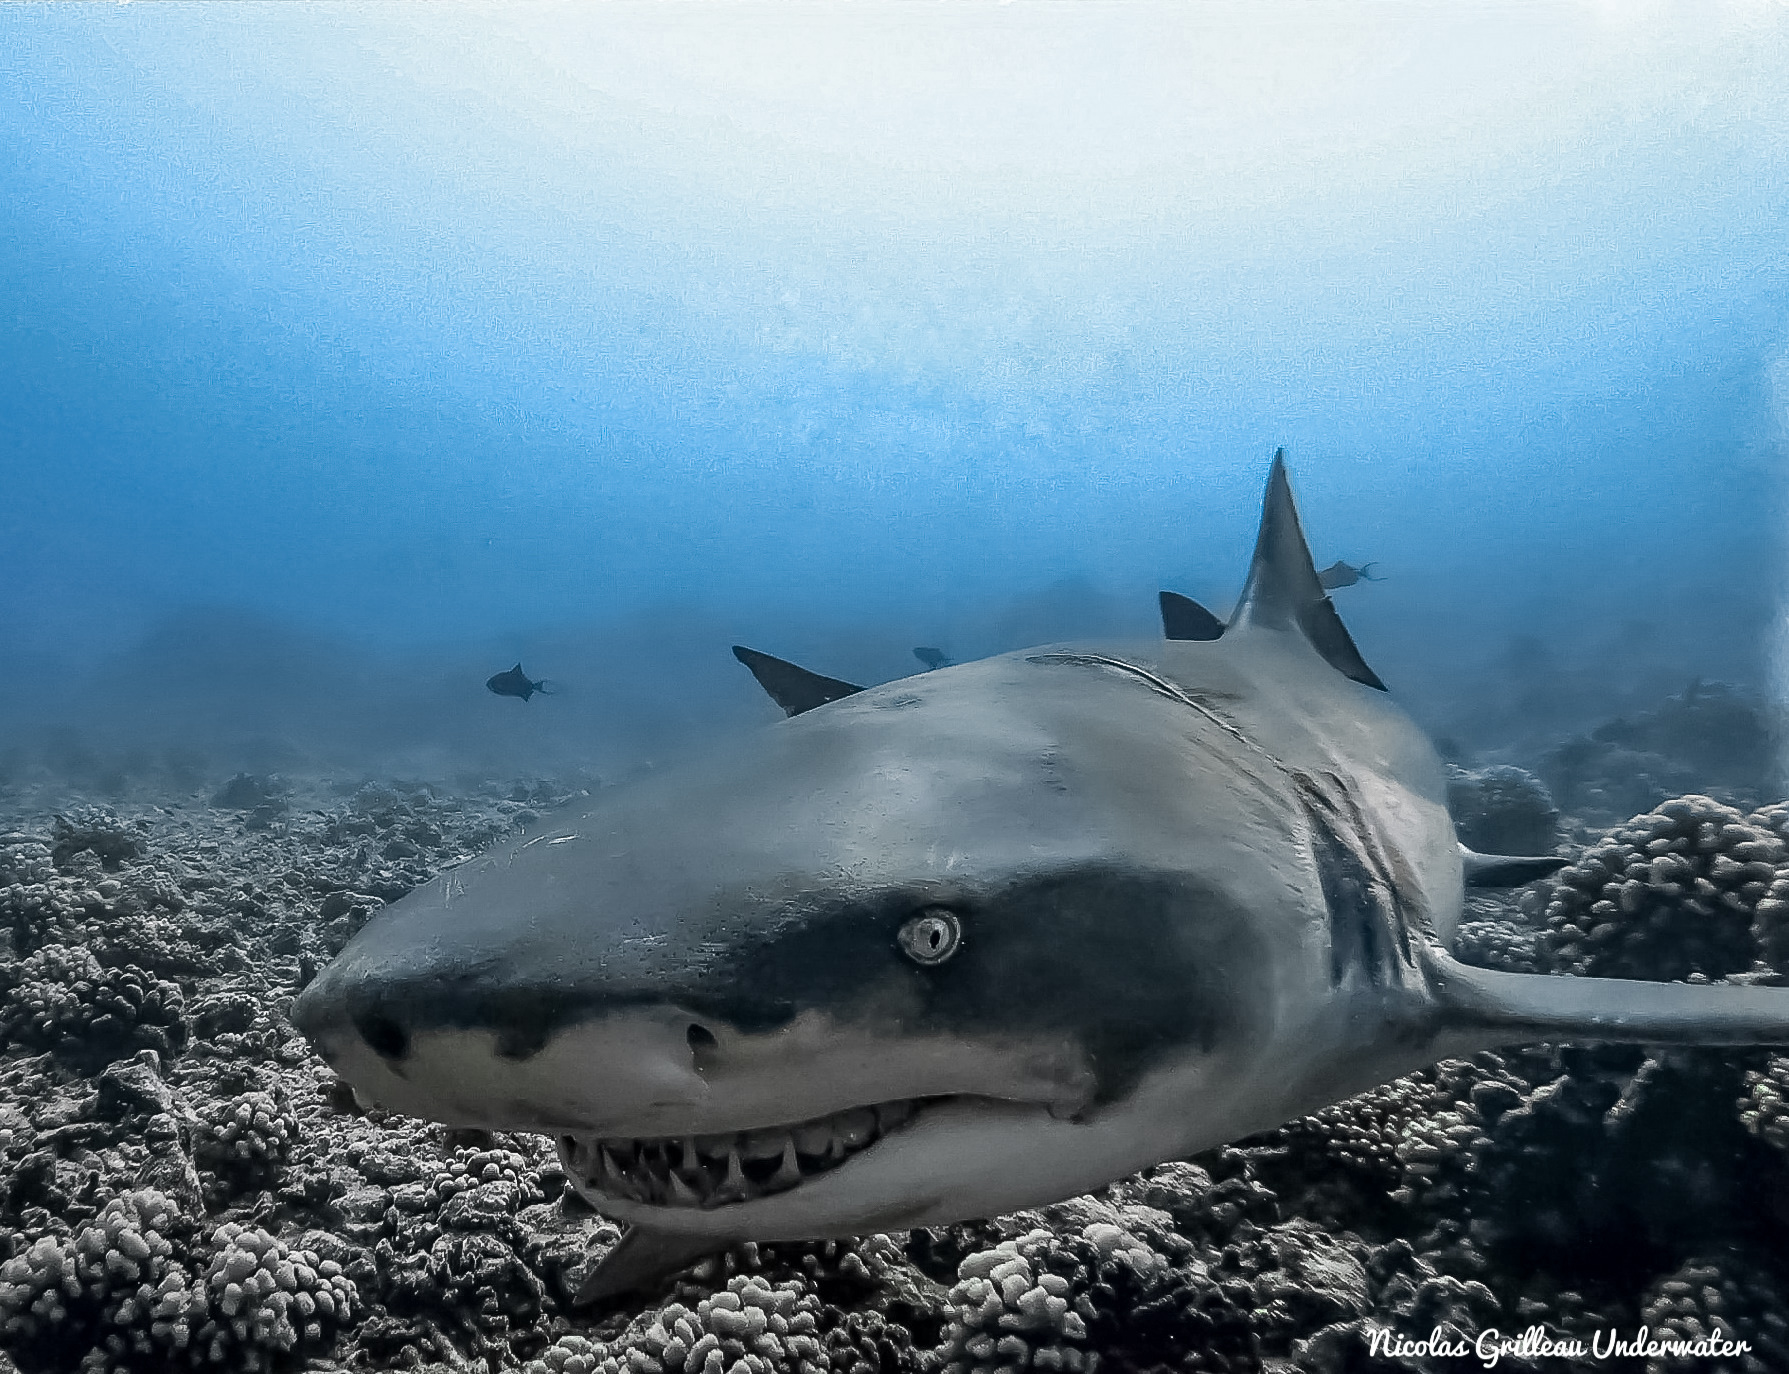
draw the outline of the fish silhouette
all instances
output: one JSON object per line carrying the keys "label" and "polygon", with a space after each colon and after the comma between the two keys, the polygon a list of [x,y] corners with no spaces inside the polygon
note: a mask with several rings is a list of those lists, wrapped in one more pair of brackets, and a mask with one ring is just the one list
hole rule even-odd
{"label": "fish silhouette", "polygon": [[1357,567],[1339,560],[1317,573],[1319,584],[1325,591],[1353,585],[1360,581],[1379,581],[1385,578],[1371,575],[1369,569],[1376,566],[1376,562],[1370,562]]}
{"label": "fish silhouette", "polygon": [[519,660],[512,669],[494,675],[487,680],[487,687],[493,694],[517,697],[527,702],[534,693],[551,694],[547,679],[531,680],[524,672]]}

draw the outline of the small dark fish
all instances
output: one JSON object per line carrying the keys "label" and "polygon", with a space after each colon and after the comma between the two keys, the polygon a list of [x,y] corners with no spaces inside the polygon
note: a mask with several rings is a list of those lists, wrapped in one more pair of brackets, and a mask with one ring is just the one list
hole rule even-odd
{"label": "small dark fish", "polygon": [[933,670],[952,665],[952,660],[938,648],[932,647],[917,647],[912,650],[915,657],[929,670]]}
{"label": "small dark fish", "polygon": [[1339,560],[1317,573],[1320,586],[1326,590],[1349,586],[1361,581],[1379,581],[1385,578],[1371,575],[1369,571],[1377,562],[1372,562],[1356,567]]}
{"label": "small dark fish", "polygon": [[493,694],[517,697],[527,702],[534,693],[551,694],[547,680],[530,680],[518,661],[512,669],[494,675],[487,680],[486,686]]}

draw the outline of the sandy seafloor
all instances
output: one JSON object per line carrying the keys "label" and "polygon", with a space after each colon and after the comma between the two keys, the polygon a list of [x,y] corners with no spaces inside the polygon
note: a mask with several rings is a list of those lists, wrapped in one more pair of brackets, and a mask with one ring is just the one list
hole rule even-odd
{"label": "sandy seafloor", "polygon": [[[426,784],[389,779],[240,778],[101,801],[27,773],[0,792],[0,1371],[443,1369],[740,1373],[744,1371],[1446,1369],[1486,1367],[1472,1356],[1372,1353],[1372,1337],[1543,1333],[1561,1341],[1725,1333],[1751,1345],[1747,1356],[1620,1359],[1505,1354],[1498,1369],[1789,1369],[1789,1059],[1763,1051],[1644,1052],[1624,1046],[1542,1047],[1448,1062],[1292,1125],[1040,1211],[938,1230],[808,1245],[745,1245],[668,1283],[662,1292],[594,1316],[569,1305],[590,1264],[619,1233],[571,1192],[547,1140],[463,1132],[359,1109],[286,1018],[294,994],[373,909],[566,802],[587,780]],[[1472,902],[1457,952],[1487,966],[1633,977],[1779,980],[1789,969],[1789,814],[1726,764],[1750,706],[1738,695],[1704,687],[1533,760],[1559,797],[1558,828],[1531,773],[1493,768],[1458,775],[1461,828],[1496,837],[1541,825],[1575,861],[1556,881]]]}

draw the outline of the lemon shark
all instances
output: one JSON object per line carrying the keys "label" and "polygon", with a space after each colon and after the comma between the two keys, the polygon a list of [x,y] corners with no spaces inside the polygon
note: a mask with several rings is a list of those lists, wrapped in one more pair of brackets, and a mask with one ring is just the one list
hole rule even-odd
{"label": "lemon shark", "polygon": [[1524,1041],[1582,1039],[1696,1045],[1789,1044],[1789,991],[1499,973],[1461,965],[1447,953],[1469,882],[1515,884],[1552,872],[1562,859],[1466,855],[1455,839],[1439,757],[1365,662],[1318,581],[1280,455],[1275,454],[1247,585],[1227,623],[1163,599],[1170,639],[1042,645],[866,688],[741,650],[790,717],[708,756],[603,792],[530,835],[446,873],[379,913],[300,996],[295,1022],[365,1102],[448,1124],[553,1135],[572,1183],[598,1210],[631,1226],[585,1286],[589,1300],[617,1294],[741,1239],[798,1240],[945,1224],[1044,1204],[1292,1119],[1443,1058]]}

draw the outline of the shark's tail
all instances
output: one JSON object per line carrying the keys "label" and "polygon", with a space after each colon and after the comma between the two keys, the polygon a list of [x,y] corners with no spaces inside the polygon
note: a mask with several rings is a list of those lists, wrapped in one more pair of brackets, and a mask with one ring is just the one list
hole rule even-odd
{"label": "shark's tail", "polygon": [[1789,987],[1663,983],[1633,980],[1499,972],[1464,965],[1434,948],[1423,956],[1427,981],[1442,1011],[1442,1041],[1457,1044],[1456,1052],[1543,1041],[1608,1041],[1681,1046],[1789,1046]]}
{"label": "shark's tail", "polygon": [[557,680],[543,679],[532,681],[531,686],[533,691],[538,694],[549,695],[561,694],[563,689]]}

